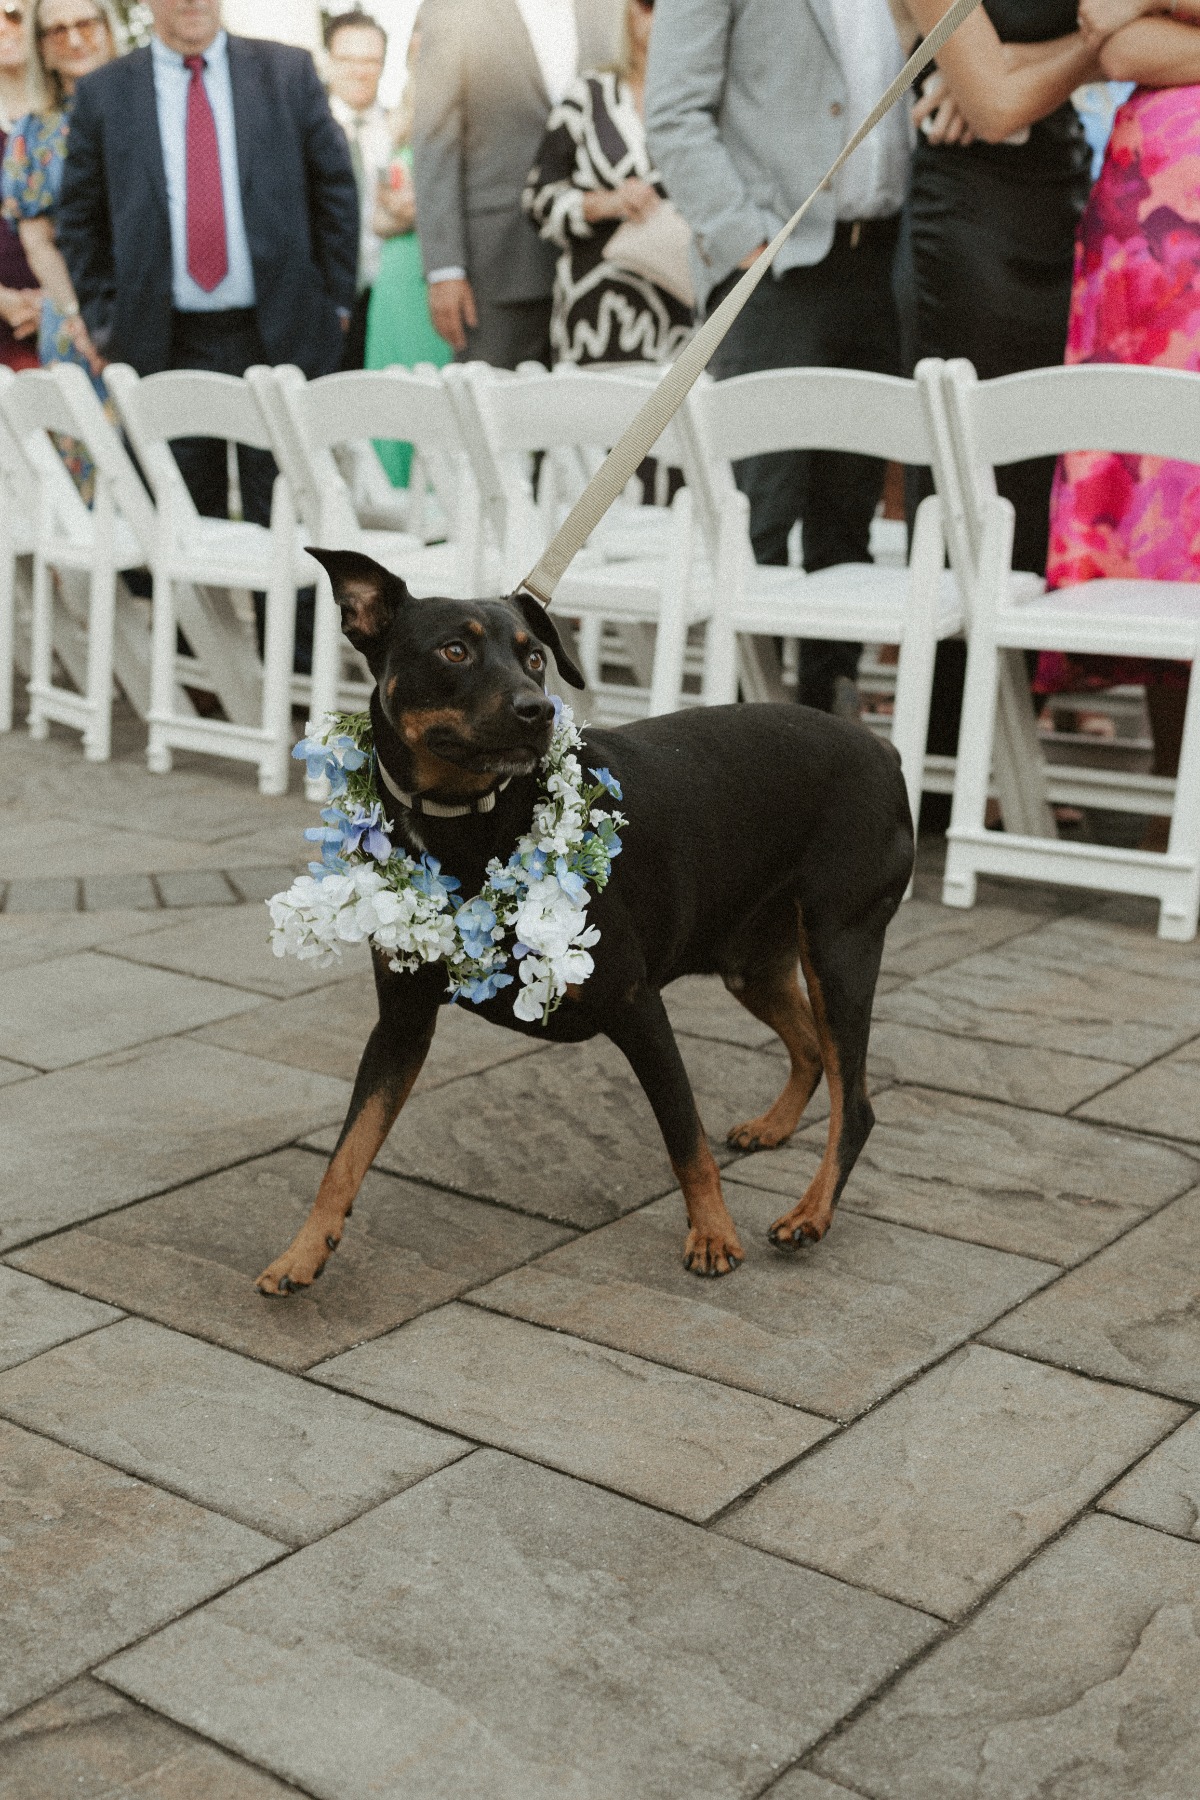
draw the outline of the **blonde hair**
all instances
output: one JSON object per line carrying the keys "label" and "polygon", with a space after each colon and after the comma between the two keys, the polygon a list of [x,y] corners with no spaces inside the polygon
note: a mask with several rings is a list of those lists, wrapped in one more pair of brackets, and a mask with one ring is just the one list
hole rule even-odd
{"label": "blonde hair", "polygon": [[[47,68],[43,60],[39,28],[42,0],[32,0],[25,14],[26,82],[30,111],[43,114],[60,109],[64,104],[65,96],[58,73]],[[125,47],[124,27],[110,0],[90,0],[98,16],[107,26],[114,58],[122,53]]]}

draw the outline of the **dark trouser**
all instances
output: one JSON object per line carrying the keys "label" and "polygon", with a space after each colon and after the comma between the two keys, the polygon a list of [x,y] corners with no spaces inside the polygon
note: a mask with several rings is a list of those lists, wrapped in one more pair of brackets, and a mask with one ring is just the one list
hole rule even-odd
{"label": "dark trouser", "polygon": [[345,333],[339,369],[343,371],[360,370],[365,367],[367,322],[372,290],[369,286],[357,295]]}
{"label": "dark trouser", "polygon": [[477,327],[468,331],[466,348],[460,360],[482,360],[496,367],[515,369],[522,361],[538,361],[548,366],[551,361],[550,330],[551,298],[504,303],[489,302],[476,290],[474,294],[478,319]]}
{"label": "dark trouser", "polygon": [[[204,370],[240,376],[252,365],[267,361],[252,309],[172,314],[171,368]],[[171,447],[197,511],[205,517],[228,518],[228,479],[225,442],[208,438],[172,439]],[[277,467],[271,452],[244,445],[236,446],[243,515],[247,522],[265,526],[270,524],[272,493]],[[298,673],[309,673],[311,665],[315,589],[300,590],[297,609],[294,665]],[[254,594],[260,654],[263,642],[265,595]]]}
{"label": "dark trouser", "polygon": [[[899,220],[893,219],[838,225],[833,245],[822,263],[765,277],[715,356],[712,367],[718,378],[786,366],[846,367],[897,375],[900,365],[899,327],[892,286],[892,268]],[[811,572],[842,562],[867,560],[869,530],[882,490],[884,463],[878,459],[832,452],[783,452],[744,460],[736,467],[737,482],[750,500],[752,541],[758,563],[786,564],[788,535],[798,518],[803,520],[803,566]],[[837,677],[855,677],[861,645],[822,640],[802,640],[798,699],[829,711]],[[714,291],[707,305],[710,313],[734,284],[735,274]]]}

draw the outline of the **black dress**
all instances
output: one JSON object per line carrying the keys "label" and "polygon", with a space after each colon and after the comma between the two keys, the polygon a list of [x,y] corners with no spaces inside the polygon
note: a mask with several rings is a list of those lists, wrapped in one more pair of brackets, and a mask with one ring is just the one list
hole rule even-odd
{"label": "black dress", "polygon": [[[913,158],[900,278],[909,335],[906,358],[910,371],[922,357],[969,358],[982,380],[1064,361],[1076,231],[1090,189],[1090,154],[1079,118],[1070,102],[1032,126],[1023,144],[933,145],[920,133]],[[1044,573],[1053,458],[998,470],[998,487],[1016,508],[1014,567]],[[1076,0],[984,0],[985,9],[1002,42],[1045,42],[1076,30]],[[954,752],[961,698],[962,646],[951,643],[939,649],[929,747],[945,754]],[[916,482],[912,501],[929,487]]]}

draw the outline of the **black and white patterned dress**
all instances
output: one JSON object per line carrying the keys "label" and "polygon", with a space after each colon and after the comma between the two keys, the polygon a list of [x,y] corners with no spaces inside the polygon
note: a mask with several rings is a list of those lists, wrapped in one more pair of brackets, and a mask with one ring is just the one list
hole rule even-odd
{"label": "black and white patterned dress", "polygon": [[652,282],[606,261],[603,249],[621,221],[586,221],[583,206],[586,192],[617,188],[628,177],[637,177],[665,191],[649,157],[642,120],[629,86],[613,71],[580,75],[551,113],[535,166],[530,172],[522,203],[544,239],[560,247],[554,288],[551,337],[555,361],[582,364],[630,361],[662,362],[674,358],[692,331],[692,311]]}

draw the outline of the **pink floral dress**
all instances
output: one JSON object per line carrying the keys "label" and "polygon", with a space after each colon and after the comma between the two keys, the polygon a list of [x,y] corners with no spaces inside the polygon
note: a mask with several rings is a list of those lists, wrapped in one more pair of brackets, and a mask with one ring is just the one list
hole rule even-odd
{"label": "pink floral dress", "polygon": [[[1066,361],[1147,364],[1200,371],[1200,85],[1161,89],[1137,88],[1118,112],[1103,166],[1079,228]],[[1060,459],[1052,494],[1047,578],[1052,588],[1104,577],[1200,581],[1200,467],[1161,459],[1100,453],[1072,453]],[[1035,687],[1041,693],[1146,681],[1186,682],[1188,665],[1123,658],[1041,655]]]}

